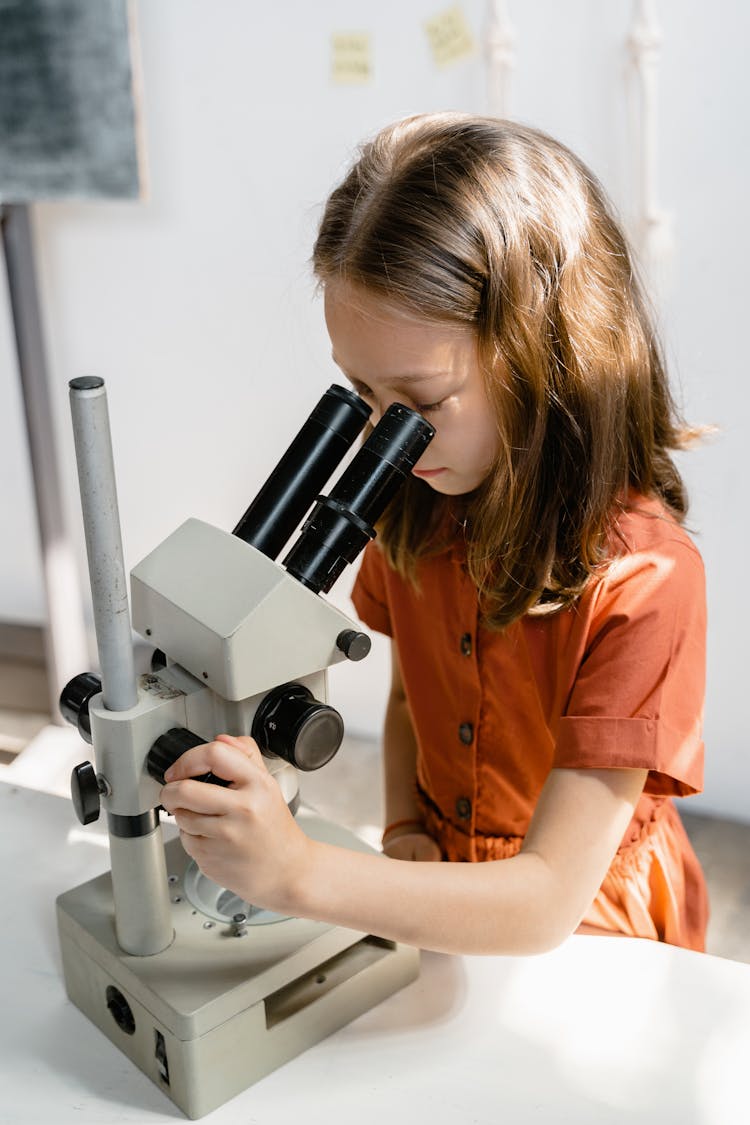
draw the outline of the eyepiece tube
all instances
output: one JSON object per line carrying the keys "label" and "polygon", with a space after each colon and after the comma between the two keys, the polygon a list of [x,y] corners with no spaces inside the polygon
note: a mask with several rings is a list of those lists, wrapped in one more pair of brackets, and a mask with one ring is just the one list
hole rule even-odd
{"label": "eyepiece tube", "polygon": [[352,391],[334,384],[324,394],[235,528],[233,533],[274,560],[364,427],[371,411],[365,402]]}
{"label": "eyepiece tube", "polygon": [[388,409],[368,439],[339,480],[328,497],[321,497],[284,561],[287,571],[315,592],[328,592],[346,565],[354,560],[369,540],[375,537],[374,525],[399,489],[434,435],[434,429],[419,413],[395,402]]}

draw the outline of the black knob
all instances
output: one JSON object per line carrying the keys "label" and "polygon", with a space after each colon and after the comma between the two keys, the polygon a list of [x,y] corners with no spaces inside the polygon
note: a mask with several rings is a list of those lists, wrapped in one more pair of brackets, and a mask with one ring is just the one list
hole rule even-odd
{"label": "black knob", "polygon": [[87,761],[73,768],[71,775],[71,793],[73,805],[78,819],[84,826],[98,819],[100,811],[100,795],[103,790],[99,783],[93,765]]}
{"label": "black knob", "polygon": [[102,690],[101,680],[95,675],[91,673],[84,673],[76,676],[63,688],[59,701],[59,707],[62,715],[67,721],[78,728],[79,733],[84,740],[90,744],[92,740],[89,711],[90,700]]}
{"label": "black knob", "polygon": [[367,634],[353,630],[344,630],[339,635],[336,642],[337,646],[345,655],[350,661],[358,661],[366,657],[370,651],[371,647],[371,640]]}
{"label": "black knob", "polygon": [[343,739],[344,725],[340,714],[333,708],[315,699],[309,689],[299,683],[290,683],[275,689],[262,701],[255,714],[251,734],[263,752],[276,755],[303,771],[311,771],[322,767],[335,755]]}
{"label": "black knob", "polygon": [[[165,783],[164,774],[169,767],[175,762],[189,749],[205,743],[207,739],[184,728],[171,728],[154,742],[150,749],[146,759],[146,767],[148,774],[162,785]],[[194,778],[201,781],[227,787],[231,783],[210,773]]]}
{"label": "black knob", "polygon": [[120,1029],[128,1035],[134,1034],[136,1027],[134,1016],[131,1007],[123,994],[114,985],[109,985],[105,993],[106,1005]]}

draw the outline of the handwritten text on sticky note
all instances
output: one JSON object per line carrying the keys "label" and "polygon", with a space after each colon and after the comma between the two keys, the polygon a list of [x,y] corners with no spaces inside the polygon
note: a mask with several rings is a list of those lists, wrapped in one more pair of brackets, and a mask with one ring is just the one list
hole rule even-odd
{"label": "handwritten text on sticky note", "polygon": [[372,78],[371,43],[369,33],[346,32],[333,33],[331,38],[332,56],[332,65],[331,74],[333,82],[337,84],[363,84],[369,82]]}
{"label": "handwritten text on sticky note", "polygon": [[435,63],[440,67],[445,67],[462,59],[469,57],[475,53],[476,48],[473,36],[460,5],[455,5],[425,22],[425,30]]}

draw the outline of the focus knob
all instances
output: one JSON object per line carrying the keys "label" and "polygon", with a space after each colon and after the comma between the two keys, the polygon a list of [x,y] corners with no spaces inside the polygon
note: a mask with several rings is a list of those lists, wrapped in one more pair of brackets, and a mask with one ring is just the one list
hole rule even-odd
{"label": "focus knob", "polygon": [[266,696],[256,711],[251,732],[262,752],[276,755],[302,771],[312,771],[325,765],[337,752],[343,739],[344,725],[341,716],[335,709],[315,699],[309,689],[299,683],[290,683],[277,688]]}
{"label": "focus knob", "polygon": [[104,790],[104,785],[99,783],[93,765],[87,761],[75,767],[71,774],[71,794],[73,806],[79,820],[84,826],[98,819],[100,812],[100,795]]}
{"label": "focus knob", "polygon": [[62,715],[68,722],[77,727],[80,735],[88,744],[92,743],[89,709],[90,700],[102,690],[101,680],[95,675],[91,673],[84,673],[75,677],[63,688],[59,701],[59,707]]}
{"label": "focus knob", "polygon": [[[154,742],[150,749],[146,759],[146,768],[149,775],[161,784],[165,784],[164,773],[172,765],[188,750],[194,747],[205,743],[207,739],[184,728],[171,728]],[[231,783],[210,773],[193,779],[226,787]]]}
{"label": "focus knob", "polygon": [[358,661],[363,659],[369,654],[371,647],[371,640],[367,634],[354,630],[344,630],[338,635],[336,643],[340,651],[351,661]]}

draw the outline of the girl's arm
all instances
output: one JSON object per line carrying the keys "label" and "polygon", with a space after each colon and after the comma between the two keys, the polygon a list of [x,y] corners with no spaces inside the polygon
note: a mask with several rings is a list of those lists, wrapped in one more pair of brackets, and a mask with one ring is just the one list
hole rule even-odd
{"label": "girl's arm", "polygon": [[[536,954],[553,948],[573,932],[599,889],[645,783],[647,771],[634,769],[553,769],[543,789],[521,852],[513,858],[477,864],[407,862],[351,851],[309,840],[295,823],[253,740],[222,735],[214,742],[188,750],[168,772],[161,799],[164,808],[174,813],[185,848],[208,877],[253,903],[281,912],[340,925],[428,949],[465,954]],[[209,771],[232,782],[231,788],[220,788],[188,779]]]}
{"label": "girl's arm", "polygon": [[402,678],[399,658],[395,642],[392,642],[392,670],[391,687],[385,715],[383,747],[385,826],[389,829],[383,839],[383,847],[386,854],[397,859],[431,860],[438,861],[441,857],[439,847],[425,832],[422,823],[422,815],[416,795],[416,778],[417,744]]}

